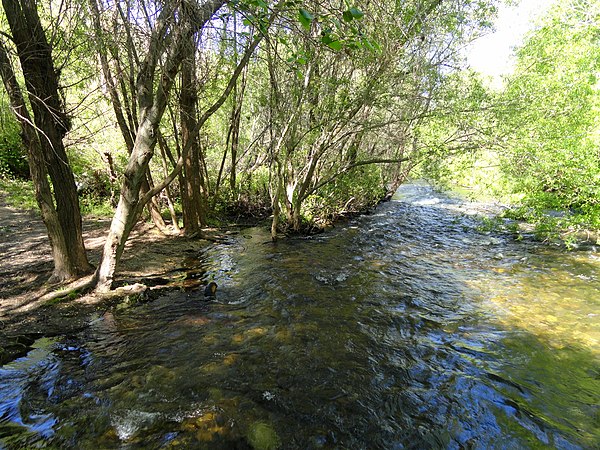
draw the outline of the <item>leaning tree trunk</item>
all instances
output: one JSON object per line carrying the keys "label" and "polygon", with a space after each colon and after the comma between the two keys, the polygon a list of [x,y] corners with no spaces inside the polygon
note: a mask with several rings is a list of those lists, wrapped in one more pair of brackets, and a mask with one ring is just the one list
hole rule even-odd
{"label": "leaning tree trunk", "polygon": [[[89,0],[89,4],[93,21],[93,25],[95,33],[95,42],[102,70],[103,77],[113,108],[116,120],[127,148],[129,154],[131,154],[134,144],[135,135],[130,127],[130,123],[135,122],[132,120],[127,120],[125,116],[129,109],[123,106],[129,105],[128,96],[126,89],[122,89],[123,103],[121,100],[113,74],[110,67],[108,58],[109,54],[105,38],[102,27],[101,14],[97,0]],[[162,233],[167,233],[167,227],[161,214],[159,202],[154,197],[148,204],[148,211],[152,220]],[[142,181],[141,192],[142,196],[153,188],[151,172],[147,170],[146,179]],[[122,78],[124,74],[120,73],[118,76]]]}
{"label": "leaning tree trunk", "polygon": [[0,40],[0,71],[2,79],[10,100],[11,107],[21,127],[21,136],[28,155],[29,166],[37,203],[40,209],[43,221],[46,227],[50,241],[55,268],[53,277],[60,278],[59,274],[70,272],[68,260],[64,257],[66,245],[61,229],[59,218],[53,200],[44,159],[36,131],[32,121],[5,47]]}
{"label": "leaning tree trunk", "polygon": [[[96,290],[106,291],[111,289],[114,276],[128,236],[148,198],[147,194],[141,199],[139,195],[143,175],[152,157],[159,133],[159,124],[166,108],[169,93],[185,52],[185,44],[192,35],[203,28],[206,23],[228,0],[209,0],[193,12],[193,23],[181,23],[172,28],[174,37],[167,32],[171,27],[168,21],[174,11],[165,9],[161,12],[150,40],[148,53],[138,76],[139,124],[135,142],[124,176],[120,200],[104,248],[101,263],[96,273]],[[249,45],[242,59],[234,71],[225,89],[217,101],[203,113],[193,130],[195,134],[199,132],[200,128],[224,103],[245,66],[262,38],[262,33]],[[165,187],[180,173],[183,163],[181,157],[171,175],[148,193],[154,195]],[[157,84],[155,76],[159,60],[163,62],[163,71]],[[182,158],[189,149],[187,144],[181,151]],[[273,13],[269,25],[275,17]],[[186,16],[184,10],[182,16]]]}
{"label": "leaning tree trunk", "polygon": [[[134,145],[124,175],[120,198],[103,251],[101,262],[96,274],[96,290],[106,291],[111,290],[115,273],[129,235],[138,218],[144,205],[140,200],[140,189],[144,180],[149,163],[153,155],[159,132],[159,125],[165,111],[169,94],[182,59],[185,45],[190,37],[197,31],[225,4],[227,0],[210,0],[194,11],[178,11],[182,15],[177,14],[173,5],[167,3],[159,15],[151,36],[146,56],[137,79],[139,122]],[[162,62],[162,72],[156,84],[156,76],[159,62]],[[173,23],[174,15],[182,18],[180,23]]]}
{"label": "leaning tree trunk", "polygon": [[[35,2],[31,0],[2,0],[3,5],[20,61],[33,113],[41,150],[41,158],[34,158],[33,165],[44,163],[51,180],[58,219],[59,227],[54,226],[51,237],[55,259],[55,267],[53,278],[61,281],[79,276],[89,272],[92,268],[87,259],[82,234],[82,222],[74,176],[69,164],[63,141],[65,135],[69,128],[69,121],[60,98],[57,74],[52,60],[51,49],[46,39],[37,11]],[[37,176],[42,177],[46,172],[42,169]],[[46,190],[41,184],[39,189]]]}

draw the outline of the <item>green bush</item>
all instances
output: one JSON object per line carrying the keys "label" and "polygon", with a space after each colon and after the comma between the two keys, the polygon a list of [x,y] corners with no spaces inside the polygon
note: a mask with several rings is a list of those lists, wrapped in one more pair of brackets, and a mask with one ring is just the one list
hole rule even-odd
{"label": "green bush", "polygon": [[374,165],[370,166],[362,166],[340,176],[331,183],[324,186],[317,192],[307,198],[303,205],[303,216],[309,222],[323,225],[336,219],[341,215],[362,212],[375,205],[385,196],[386,192],[382,180],[380,167]]}
{"label": "green bush", "polygon": [[15,121],[3,116],[0,126],[0,177],[14,177],[22,179],[29,179],[29,167],[28,162],[23,150],[22,145],[19,126]]}

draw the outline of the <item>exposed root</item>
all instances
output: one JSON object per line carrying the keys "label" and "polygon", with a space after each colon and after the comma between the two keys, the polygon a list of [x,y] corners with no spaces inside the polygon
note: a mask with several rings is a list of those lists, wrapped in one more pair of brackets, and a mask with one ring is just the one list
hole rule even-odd
{"label": "exposed root", "polygon": [[58,289],[50,292],[40,297],[38,300],[45,303],[47,302],[51,302],[60,300],[73,299],[82,295],[90,291],[93,287],[95,282],[94,275],[88,275],[65,285],[63,285]]}

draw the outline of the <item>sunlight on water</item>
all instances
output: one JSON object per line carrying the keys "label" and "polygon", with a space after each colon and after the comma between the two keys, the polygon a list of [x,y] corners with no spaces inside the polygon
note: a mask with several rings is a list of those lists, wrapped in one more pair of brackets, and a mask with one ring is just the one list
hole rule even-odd
{"label": "sunlight on water", "polygon": [[553,263],[551,254],[547,255],[541,253],[529,255],[525,260],[502,262],[494,268],[494,284],[487,280],[478,280],[479,287],[499,309],[499,320],[506,325],[520,328],[526,330],[553,347],[560,348],[571,346],[579,346],[600,357],[600,267],[600,263],[594,259],[575,254],[562,255],[560,264]]}

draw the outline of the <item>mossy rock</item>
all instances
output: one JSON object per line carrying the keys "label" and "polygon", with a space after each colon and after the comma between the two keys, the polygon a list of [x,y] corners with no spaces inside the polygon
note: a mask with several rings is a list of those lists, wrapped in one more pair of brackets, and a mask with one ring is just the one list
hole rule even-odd
{"label": "mossy rock", "polygon": [[277,434],[271,425],[260,421],[258,422],[254,422],[250,427],[247,437],[250,444],[256,450],[274,450],[280,448],[280,440]]}

